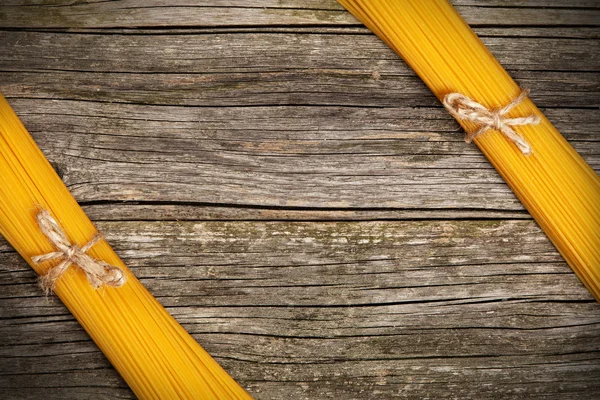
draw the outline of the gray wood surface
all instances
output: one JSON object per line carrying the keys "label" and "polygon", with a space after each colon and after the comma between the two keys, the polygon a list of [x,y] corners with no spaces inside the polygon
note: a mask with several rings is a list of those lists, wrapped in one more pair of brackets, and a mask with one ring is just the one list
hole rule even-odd
{"label": "gray wood surface", "polygon": [[[389,49],[332,0],[87,1],[57,0],[3,0],[0,6],[0,88],[84,208],[132,270],[167,309],[257,399],[439,399],[596,399],[600,390],[600,308],[476,147],[463,143],[461,130],[411,70]],[[493,52],[564,135],[596,170],[600,169],[600,0],[456,0],[452,1]],[[0,399],[94,399],[133,398],[133,394],[59,300],[42,296],[33,273],[4,240],[0,240]]]}

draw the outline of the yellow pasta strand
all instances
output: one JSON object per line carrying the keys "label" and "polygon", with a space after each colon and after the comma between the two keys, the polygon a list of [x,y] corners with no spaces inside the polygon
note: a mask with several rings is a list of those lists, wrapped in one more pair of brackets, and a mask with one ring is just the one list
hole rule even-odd
{"label": "yellow pasta strand", "polygon": [[[473,140],[498,171],[551,240],[561,254],[590,292],[600,302],[600,178],[544,116],[531,100],[527,99],[507,114],[513,118],[534,114],[543,117],[539,125],[518,126],[514,129],[533,147],[533,155],[525,156],[499,132],[491,131]],[[416,72],[441,101],[447,93],[460,92],[491,110],[505,106],[520,94],[521,90],[447,0],[337,0],[403,58]],[[469,122],[459,121],[467,132],[474,132],[478,127]]]}
{"label": "yellow pasta strand", "polygon": [[[121,268],[126,274],[127,282],[119,288],[93,288],[82,271],[72,266],[58,279],[54,290],[123,377],[138,397],[145,399],[247,399],[251,398],[168,313],[131,273],[106,242],[102,241],[87,252],[91,256]],[[27,261],[38,274],[43,274],[57,262],[47,262],[40,266],[33,263],[30,257],[51,252],[55,250],[38,226],[35,217],[40,208],[50,210],[72,242],[81,247],[94,236],[96,230],[30,136],[4,97],[0,94],[0,232]]]}

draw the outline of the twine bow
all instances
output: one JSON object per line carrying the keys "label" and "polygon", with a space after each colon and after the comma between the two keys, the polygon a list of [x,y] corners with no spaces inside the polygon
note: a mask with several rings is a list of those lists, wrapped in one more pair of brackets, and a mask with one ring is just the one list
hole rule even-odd
{"label": "twine bow", "polygon": [[501,109],[491,110],[485,107],[479,103],[460,93],[449,93],[444,97],[443,102],[446,109],[458,120],[468,120],[480,126],[478,130],[472,133],[466,133],[465,140],[468,144],[475,138],[485,133],[490,130],[495,130],[499,131],[509,139],[514,142],[524,155],[528,155],[532,153],[531,147],[527,141],[517,133],[512,127],[521,125],[539,124],[541,120],[539,116],[531,115],[525,117],[509,118],[505,116],[507,113],[519,104],[528,96],[530,91],[526,89],[516,98],[510,103]]}
{"label": "twine bow", "polygon": [[58,278],[72,265],[76,265],[84,271],[89,281],[92,285],[96,289],[103,285],[117,287],[121,286],[125,283],[126,279],[122,270],[101,260],[97,260],[86,254],[92,247],[104,239],[104,237],[101,233],[97,233],[88,243],[81,247],[70,243],[64,231],[47,210],[42,209],[37,215],[37,222],[42,232],[49,240],[58,251],[32,257],[32,261],[37,264],[56,259],[63,259],[58,265],[50,269],[40,280],[41,287],[48,293],[53,289]]}

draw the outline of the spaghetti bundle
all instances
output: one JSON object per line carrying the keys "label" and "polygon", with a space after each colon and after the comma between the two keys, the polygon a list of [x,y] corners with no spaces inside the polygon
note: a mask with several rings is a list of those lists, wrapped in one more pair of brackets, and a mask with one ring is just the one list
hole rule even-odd
{"label": "spaghetti bundle", "polygon": [[[492,124],[485,134],[472,135],[483,127],[467,118],[458,121],[512,189],[589,291],[600,301],[600,178],[543,115],[530,99],[520,96],[523,92],[447,0],[337,0],[403,58],[415,71],[441,101],[448,100],[448,96],[460,95],[487,110],[500,110],[520,99],[503,117],[510,119],[531,118],[530,123],[510,127],[519,137],[509,141],[499,130],[506,127],[501,120]],[[462,105],[455,112],[460,113]]]}
{"label": "spaghetti bundle", "polygon": [[[44,156],[5,99],[0,94],[0,232],[32,267],[39,274],[44,276],[60,262],[56,246],[73,255],[75,261],[87,258],[87,262],[97,264],[114,274],[112,281],[105,281],[100,269],[98,283],[93,286],[80,268],[67,266],[50,286],[86,330],[139,398],[148,399],[245,399],[250,397],[218,364],[168,313],[132,274],[104,240],[96,239],[97,231]],[[59,236],[53,243],[48,239],[53,237],[52,230],[40,230],[39,216],[44,217]],[[114,281],[114,288],[101,284]]]}

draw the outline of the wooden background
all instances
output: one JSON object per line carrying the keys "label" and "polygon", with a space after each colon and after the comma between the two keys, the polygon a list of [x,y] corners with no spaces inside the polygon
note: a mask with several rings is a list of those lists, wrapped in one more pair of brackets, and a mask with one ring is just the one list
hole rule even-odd
{"label": "wooden background", "polygon": [[[233,376],[258,399],[438,399],[594,399],[600,391],[600,308],[475,146],[463,143],[461,130],[403,61],[332,0],[149,0],[2,0],[0,7],[0,88],[81,204],[129,266],[156,297]],[[600,0],[453,0],[454,4],[493,52],[564,135],[596,170],[600,170]],[[133,394],[59,300],[43,297],[32,270],[0,239],[0,398],[93,399],[132,398]]]}

